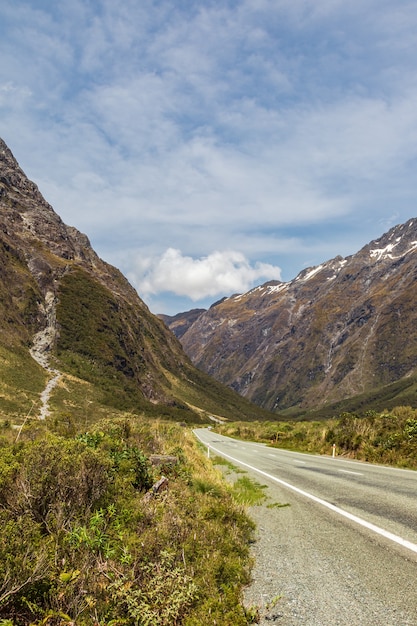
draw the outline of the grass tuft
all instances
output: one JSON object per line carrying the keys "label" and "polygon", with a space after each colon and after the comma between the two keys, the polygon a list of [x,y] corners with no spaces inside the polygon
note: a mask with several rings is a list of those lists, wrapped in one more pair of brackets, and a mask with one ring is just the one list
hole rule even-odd
{"label": "grass tuft", "polygon": [[266,499],[265,490],[268,486],[263,485],[247,476],[244,476],[237,479],[233,484],[233,495],[237,502],[249,506],[261,504]]}

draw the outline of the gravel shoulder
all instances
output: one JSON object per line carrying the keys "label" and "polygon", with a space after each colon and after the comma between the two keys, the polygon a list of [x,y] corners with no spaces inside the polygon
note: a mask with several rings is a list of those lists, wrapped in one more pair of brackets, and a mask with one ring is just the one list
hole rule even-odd
{"label": "gravel shoulder", "polygon": [[[296,494],[247,471],[254,480],[269,487],[265,490],[267,498],[264,503],[249,508],[249,514],[256,523],[256,540],[251,549],[255,564],[252,572],[253,582],[244,591],[244,605],[259,607],[260,626],[268,626],[272,624],[314,626],[417,626],[417,594],[415,586],[417,571],[417,559],[407,553],[400,547],[396,547]],[[226,480],[233,480],[233,476],[225,472]],[[279,504],[289,504],[284,507],[273,506]]]}

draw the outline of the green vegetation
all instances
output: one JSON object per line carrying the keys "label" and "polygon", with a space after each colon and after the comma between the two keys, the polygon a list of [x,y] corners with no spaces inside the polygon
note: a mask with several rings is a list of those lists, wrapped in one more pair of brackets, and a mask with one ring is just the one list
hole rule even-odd
{"label": "green vegetation", "polygon": [[[250,579],[249,546],[254,527],[238,500],[247,500],[248,484],[235,493],[200,449],[185,424],[207,423],[211,415],[226,419],[238,414],[244,419],[270,416],[193,367],[172,335],[134,296],[114,272],[106,285],[89,273],[69,262],[57,281],[57,344],[50,354],[50,364],[62,374],[49,399],[50,415],[44,420],[38,419],[42,393],[52,374],[35,363],[29,352],[34,333],[45,326],[42,295],[19,255],[10,259],[10,248],[4,248],[5,258],[13,267],[0,299],[0,577],[0,624],[11,626],[56,626],[64,624],[88,626],[225,624],[231,626],[252,623],[254,615],[241,604],[241,589]],[[53,256],[36,260],[43,275],[52,280],[52,268],[62,261]],[[179,462],[153,467],[150,455],[174,454]],[[153,494],[153,486],[162,475],[168,478],[168,489]],[[40,246],[44,258],[49,253]]]}
{"label": "green vegetation", "polygon": [[[249,547],[254,528],[243,507],[266,502],[265,487],[229,464],[223,464],[231,484],[223,482],[219,459],[210,460],[185,425],[222,420],[221,432],[297,449],[330,453],[334,444],[339,454],[413,467],[417,464],[417,411],[404,406],[415,401],[417,377],[408,377],[375,391],[317,411],[290,410],[287,417],[310,419],[301,423],[273,421],[274,415],[251,403],[193,366],[173,335],[154,317],[119,271],[96,258],[83,237],[71,235],[42,203],[38,214],[33,208],[39,198],[16,186],[10,196],[5,182],[2,202],[6,220],[0,247],[0,626],[202,626],[239,626],[255,622],[258,609],[245,609],[241,603],[241,587],[250,581]],[[409,374],[414,363],[408,327],[397,342],[397,321],[381,327],[380,352],[373,356],[385,368],[380,383]],[[33,361],[29,351],[36,333],[50,330],[49,363],[62,374],[49,399],[49,417],[38,420],[41,396],[52,374]],[[298,380],[284,390],[290,405],[304,397],[307,389],[323,376],[318,354],[306,373],[300,365]],[[276,382],[282,358],[270,369],[259,392],[259,403],[269,396],[271,406],[276,406]],[[329,321],[329,306],[322,306],[308,341],[313,345]],[[352,350],[337,373],[340,377],[350,370],[355,359]],[[405,301],[395,303],[399,312],[409,310],[414,297],[411,289]],[[177,461],[152,464],[152,455],[169,455]],[[406,353],[405,367],[397,365],[395,350]],[[356,414],[371,407],[380,413]],[[245,318],[253,317],[253,309],[246,307]],[[240,424],[226,423],[239,415]],[[248,341],[245,359],[254,346]],[[36,228],[27,228],[35,217]],[[342,414],[324,423],[321,419]]]}
{"label": "green vegetation", "polygon": [[38,303],[41,299],[39,288],[27,267],[24,253],[14,248],[2,239],[0,243],[0,335],[2,344],[9,347],[22,346],[28,346],[33,335],[36,331],[36,326],[38,310]]}
{"label": "green vegetation", "polygon": [[239,415],[241,420],[251,421],[255,419],[262,420],[271,419],[272,413],[250,402],[231,389],[217,382],[214,378],[195,368],[189,364],[184,369],[184,374],[182,378],[172,376],[170,379],[172,392],[178,397],[182,398],[186,404],[192,407],[203,407],[204,423],[209,422],[208,415],[233,420]]}
{"label": "green vegetation", "polygon": [[[189,430],[169,422],[120,417],[100,421],[77,434],[65,436],[47,430],[46,424],[36,427],[26,425],[17,443],[13,429],[4,424],[2,429],[0,463],[0,621],[8,626],[69,624],[106,626],[137,625],[157,626],[216,624],[235,626],[251,623],[251,612],[241,607],[241,586],[249,582],[248,548],[254,526],[222,480],[220,473],[200,450]],[[149,454],[171,454],[177,457],[177,463],[151,466]],[[162,474],[168,478],[168,488],[155,494],[148,490]]]}
{"label": "green vegetation", "polygon": [[157,370],[153,362],[152,355],[148,353],[146,338],[146,327],[143,319],[135,317],[135,310],[126,303],[122,306],[111,291],[83,270],[77,268],[63,277],[60,286],[57,313],[60,329],[57,347],[57,355],[60,366],[73,375],[94,384],[101,391],[103,404],[122,410],[130,410],[134,408],[147,408],[150,403],[145,400],[144,390],[147,378],[153,378],[156,393],[161,390],[163,380],[162,369]]}
{"label": "green vegetation", "polygon": [[166,329],[162,322],[153,317],[145,307],[141,309],[114,295],[111,291],[82,269],[75,268],[63,277],[60,284],[57,318],[60,329],[56,353],[58,369],[93,385],[100,394],[99,400],[102,405],[124,411],[145,412],[151,417],[161,417],[194,424],[208,421],[208,415],[212,414],[227,418],[233,418],[238,414],[244,419],[265,419],[271,417],[270,413],[252,404],[191,365],[174,336]]}
{"label": "green vegetation", "polygon": [[294,407],[279,412],[284,419],[299,420],[316,420],[329,419],[335,416],[343,413],[364,414],[368,411],[373,411],[380,413],[391,410],[399,406],[408,406],[415,407],[417,403],[417,375],[402,378],[396,382],[380,387],[374,389],[337,402],[327,404],[315,409],[303,409],[298,407]]}
{"label": "green vegetation", "polygon": [[246,470],[243,470],[224,458],[216,455],[216,456],[212,457],[213,463],[217,466],[223,466],[226,474],[232,472],[235,474],[242,473],[246,473]]}
{"label": "green vegetation", "polygon": [[45,386],[47,378],[46,372],[31,358],[27,348],[17,347],[7,348],[0,344],[0,418],[18,422],[28,414],[36,414],[36,409],[40,404],[40,395]]}
{"label": "green vegetation", "polygon": [[362,415],[345,412],[331,419],[318,421],[254,422],[250,424],[246,422],[239,422],[215,426],[216,430],[222,434],[243,439],[268,443],[273,446],[312,453],[332,454],[334,444],[336,453],[361,460],[417,469],[417,409],[401,405],[389,411],[367,411]]}
{"label": "green vegetation", "polygon": [[[231,483],[233,496],[236,501],[247,506],[251,506],[264,504],[268,497],[265,492],[267,486],[262,484],[255,480],[246,476],[237,479],[238,474],[246,474],[246,470],[243,470],[222,457],[218,456],[213,456],[212,460],[215,466],[220,466],[222,472]],[[267,508],[281,508],[290,505],[275,502],[266,504]]]}
{"label": "green vegetation", "polygon": [[236,501],[246,505],[251,506],[262,503],[266,499],[265,490],[267,485],[262,485],[258,482],[246,476],[242,476],[233,483],[233,494]]}

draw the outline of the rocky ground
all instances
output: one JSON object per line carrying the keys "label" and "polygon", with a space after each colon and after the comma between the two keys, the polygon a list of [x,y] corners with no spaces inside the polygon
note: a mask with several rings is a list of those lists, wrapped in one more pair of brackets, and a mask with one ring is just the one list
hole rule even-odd
{"label": "rocky ground", "polygon": [[49,413],[49,404],[50,396],[52,391],[59,381],[61,377],[61,373],[57,370],[50,367],[50,363],[49,356],[56,339],[55,299],[52,293],[48,293],[45,299],[46,304],[45,315],[47,323],[45,328],[34,336],[32,347],[30,351],[32,358],[36,361],[46,370],[50,373],[52,377],[48,381],[40,397],[41,401],[41,406],[39,414],[39,419],[45,419]]}

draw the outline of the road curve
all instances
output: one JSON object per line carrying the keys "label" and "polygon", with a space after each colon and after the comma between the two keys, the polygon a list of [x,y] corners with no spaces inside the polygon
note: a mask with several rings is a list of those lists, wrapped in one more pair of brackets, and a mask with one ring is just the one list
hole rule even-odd
{"label": "road curve", "polygon": [[[282,595],[274,621],[285,625],[300,624],[324,626],[328,624],[371,626],[417,626],[417,472],[379,466],[337,458],[318,456],[287,451],[225,437],[207,429],[197,429],[194,435],[214,454],[222,456],[239,465],[268,487],[269,495],[292,506],[284,509],[253,510],[254,517],[260,516],[261,527],[255,552],[257,559],[255,574],[259,596]],[[271,615],[264,623],[271,624]]]}

